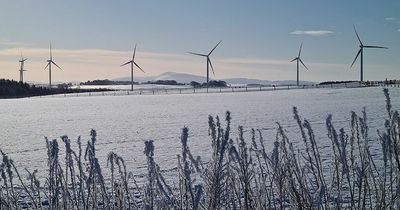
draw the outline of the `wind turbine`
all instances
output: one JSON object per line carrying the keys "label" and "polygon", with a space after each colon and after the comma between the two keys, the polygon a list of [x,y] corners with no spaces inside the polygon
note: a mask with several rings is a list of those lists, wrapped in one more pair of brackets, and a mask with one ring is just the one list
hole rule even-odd
{"label": "wind turbine", "polygon": [[302,49],[302,43],[299,50],[298,56],[292,60],[291,61],[291,62],[296,61],[297,63],[297,86],[299,86],[299,60],[303,66],[308,70],[308,69],[301,59],[300,57]]}
{"label": "wind turbine", "polygon": [[208,93],[209,83],[209,70],[210,66],[213,73],[214,77],[215,75],[215,73],[211,62],[210,57],[209,57],[216,48],[222,41],[222,40],[216,44],[214,48],[207,54],[198,54],[200,53],[187,52],[190,54],[199,56],[206,57],[207,61],[207,73],[206,71],[207,79],[207,91]]}
{"label": "wind turbine", "polygon": [[50,45],[50,57],[48,61],[47,59],[47,64],[45,68],[43,69],[46,70],[48,66],[49,72],[49,88],[51,88],[51,68],[53,63],[57,68],[60,68],[58,69],[62,70],[53,60],[52,55],[52,51],[51,42]]}
{"label": "wind turbine", "polygon": [[350,67],[351,68],[353,66],[359,55],[361,55],[360,58],[360,82],[363,82],[363,52],[364,48],[372,48],[389,49],[386,47],[376,46],[364,45],[361,40],[357,32],[355,25],[353,25],[357,38],[360,44],[359,46],[360,48],[357,54]]}
{"label": "wind turbine", "polygon": [[136,43],[135,46],[133,53],[132,60],[129,61],[121,65],[121,67],[126,65],[128,64],[132,64],[130,65],[131,67],[131,91],[133,91],[133,83],[134,85],[133,78],[133,65],[134,65],[138,68],[144,73],[145,73],[143,69],[134,61],[135,57],[136,47]]}
{"label": "wind turbine", "polygon": [[21,54],[21,60],[19,60],[20,64],[20,71],[19,69],[20,75],[20,82],[23,82],[23,72],[26,71],[28,71],[24,69],[24,62],[28,59],[26,58],[24,59],[22,55],[22,52]]}

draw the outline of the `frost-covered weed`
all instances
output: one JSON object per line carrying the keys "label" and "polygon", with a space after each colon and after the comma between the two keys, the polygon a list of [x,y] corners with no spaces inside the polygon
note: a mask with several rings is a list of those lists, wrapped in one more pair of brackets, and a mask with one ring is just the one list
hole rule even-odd
{"label": "frost-covered weed", "polygon": [[[2,160],[0,166],[0,209],[75,209],[79,210],[102,209],[240,209],[248,210],[257,209],[400,209],[400,117],[398,111],[393,110],[388,90],[384,89],[387,113],[384,131],[377,131],[377,137],[370,138],[366,110],[359,117],[355,112],[351,112],[349,127],[337,129],[331,115],[326,118],[327,137],[331,143],[331,160],[329,165],[323,163],[319,146],[310,122],[300,116],[296,107],[293,108],[293,116],[299,131],[297,139],[293,141],[287,136],[284,128],[277,122],[276,139],[263,139],[262,131],[252,129],[247,132],[239,125],[237,138],[231,138],[231,113],[227,112],[223,121],[218,117],[209,116],[208,121],[211,147],[209,157],[200,158],[190,150],[189,128],[183,127],[180,141],[182,151],[178,156],[175,173],[177,183],[168,183],[156,161],[155,142],[151,140],[144,142],[144,152],[147,162],[146,182],[140,187],[134,178],[134,171],[126,167],[124,159],[112,150],[107,157],[107,167],[111,175],[109,179],[105,179],[96,154],[96,132],[92,130],[84,151],[80,136],[77,141],[77,151],[73,150],[71,140],[66,136],[60,137],[65,147],[65,158],[60,158],[60,147],[57,140],[46,140],[47,154],[47,174],[42,184],[37,177],[37,170],[31,172],[27,170],[28,177],[24,181],[11,158],[1,150]],[[372,153],[370,146],[375,142],[380,144],[380,151]],[[264,145],[267,140],[273,141],[273,146],[270,150]],[[302,142],[302,149],[296,149],[294,142]],[[202,159],[210,161],[202,163]],[[245,137],[250,134],[249,140]]]}

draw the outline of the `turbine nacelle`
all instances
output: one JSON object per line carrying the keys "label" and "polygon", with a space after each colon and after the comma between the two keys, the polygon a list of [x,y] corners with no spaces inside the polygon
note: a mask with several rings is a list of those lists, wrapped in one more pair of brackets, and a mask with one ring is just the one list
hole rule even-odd
{"label": "turbine nacelle", "polygon": [[295,57],[294,59],[289,62],[291,62],[295,61],[299,59],[299,57]]}

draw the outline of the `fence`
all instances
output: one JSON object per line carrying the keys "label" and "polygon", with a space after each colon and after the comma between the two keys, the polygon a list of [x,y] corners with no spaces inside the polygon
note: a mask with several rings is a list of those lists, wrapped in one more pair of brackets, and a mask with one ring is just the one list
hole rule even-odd
{"label": "fence", "polygon": [[357,82],[353,82],[351,83],[327,84],[319,85],[321,84],[306,85],[302,85],[298,86],[294,85],[276,85],[264,86],[262,85],[258,86],[254,85],[248,86],[234,86],[218,88],[177,88],[157,88],[147,89],[125,90],[121,90],[98,92],[86,92],[78,93],[60,94],[44,96],[40,96],[40,98],[57,97],[68,97],[109,96],[137,95],[149,95],[172,94],[181,94],[214,93],[221,93],[244,92],[267,91],[285,90],[302,89],[329,88],[353,88],[362,87],[379,86],[400,87],[400,84],[394,84],[376,83],[364,84]]}

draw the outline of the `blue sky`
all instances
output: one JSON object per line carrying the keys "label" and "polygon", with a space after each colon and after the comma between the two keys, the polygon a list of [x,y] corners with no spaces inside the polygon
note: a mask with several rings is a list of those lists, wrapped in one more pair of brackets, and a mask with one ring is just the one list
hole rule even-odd
{"label": "blue sky", "polygon": [[[53,71],[53,81],[79,81],[91,79],[116,78],[129,75],[129,70],[118,66],[130,58],[134,44],[138,43],[137,61],[149,76],[169,71],[205,75],[205,59],[187,55],[187,51],[206,53],[220,40],[224,40],[211,57],[216,73],[215,78],[242,77],[276,80],[295,79],[295,63],[288,62],[296,56],[300,43],[303,43],[302,58],[310,70],[301,69],[300,79],[315,81],[338,80],[359,80],[359,63],[351,69],[349,67],[358,49],[358,44],[352,27],[355,23],[362,40],[366,44],[388,46],[389,50],[365,49],[365,80],[392,78],[400,79],[400,14],[400,1],[396,0],[377,1],[373,0],[345,0],[327,1],[323,0],[283,1],[279,0],[249,1],[228,0],[224,1],[189,1],[179,0],[157,1],[110,1],[102,0],[92,1],[30,0],[12,1],[0,0],[0,77],[18,79],[18,59],[21,51],[29,59],[25,65],[28,70],[25,79],[33,81],[47,81],[47,73],[43,70],[48,54],[49,41],[53,44],[55,61],[63,67],[63,71]],[[146,76],[137,71],[135,75]]]}

